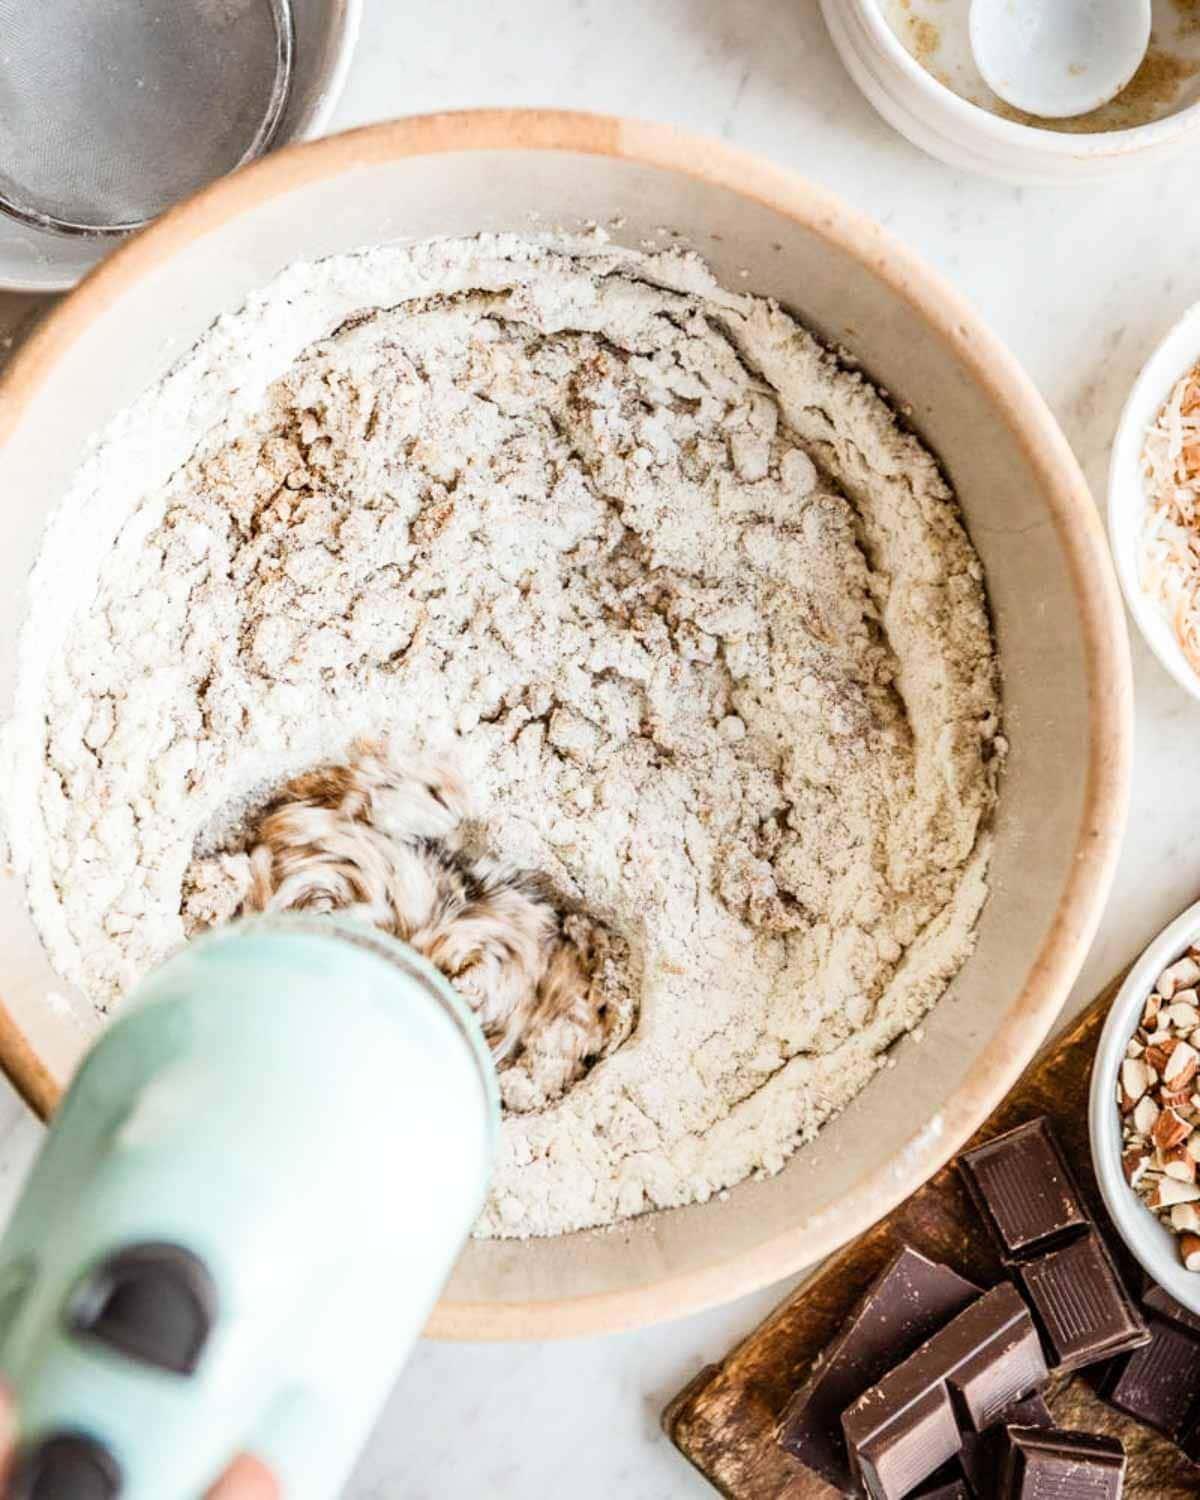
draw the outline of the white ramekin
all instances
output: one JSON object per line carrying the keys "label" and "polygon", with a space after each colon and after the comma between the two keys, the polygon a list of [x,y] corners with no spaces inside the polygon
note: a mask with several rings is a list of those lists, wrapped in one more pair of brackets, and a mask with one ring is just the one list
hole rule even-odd
{"label": "white ramekin", "polygon": [[819,0],[833,42],[852,77],[880,115],[917,146],[952,166],[1021,185],[1052,185],[1101,179],[1125,168],[1177,152],[1200,131],[1200,101],[1162,119],[1126,130],[1073,135],[1028,126],[988,113],[938,82],[907,50],[891,28],[877,0]]}
{"label": "white ramekin", "polygon": [[1112,553],[1128,607],[1145,640],[1165,668],[1188,693],[1200,699],[1200,678],[1183,653],[1165,610],[1142,588],[1140,559],[1147,502],[1141,461],[1146,435],[1178,379],[1200,359],[1200,303],[1196,304],[1181,318],[1147,360],[1131,390],[1118,425],[1110,463],[1108,495],[1108,521]]}
{"label": "white ramekin", "polygon": [[1168,926],[1149,946],[1131,970],[1112,1005],[1097,1048],[1090,1087],[1089,1122],[1094,1169],[1107,1210],[1119,1234],[1145,1271],[1183,1306],[1200,1315],[1200,1273],[1187,1270],[1180,1261],[1174,1237],[1142,1202],[1126,1181],[1122,1166],[1121,1125],[1115,1097],[1119,1068],[1146,999],[1162,971],[1200,938],[1200,903],[1195,904]]}

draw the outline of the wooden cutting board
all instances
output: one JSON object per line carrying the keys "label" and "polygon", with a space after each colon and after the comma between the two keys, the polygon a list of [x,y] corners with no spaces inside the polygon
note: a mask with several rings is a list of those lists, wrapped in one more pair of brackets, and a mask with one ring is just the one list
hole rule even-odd
{"label": "wooden cutting board", "polygon": [[[712,1485],[732,1500],[836,1500],[837,1490],[774,1443],[774,1424],[791,1393],[895,1249],[904,1242],[987,1286],[1004,1274],[952,1163],[856,1242],[826,1262],[720,1364],[707,1366],[668,1406],[662,1421],[669,1438]],[[976,1144],[1038,1114],[1046,1114],[1053,1122],[1100,1222],[1107,1223],[1091,1169],[1087,1124],[1087,1098],[1093,1053],[1118,980],[1035,1063],[971,1143]],[[1079,1376],[1057,1380],[1046,1397],[1060,1426],[1111,1434],[1123,1439],[1129,1459],[1126,1500],[1180,1500],[1200,1494],[1200,1475],[1167,1440],[1105,1406]],[[1140,1275],[1113,1236],[1109,1239],[1132,1289],[1138,1288]]]}

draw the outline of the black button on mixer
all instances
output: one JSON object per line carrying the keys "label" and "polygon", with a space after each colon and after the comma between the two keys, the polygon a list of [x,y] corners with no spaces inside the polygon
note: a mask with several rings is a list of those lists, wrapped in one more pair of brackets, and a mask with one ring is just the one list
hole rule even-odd
{"label": "black button on mixer", "polygon": [[81,1433],[61,1433],[49,1437],[21,1457],[9,1493],[11,1500],[116,1500],[121,1488],[121,1472],[116,1460],[101,1444]]}
{"label": "black button on mixer", "polygon": [[212,1277],[199,1259],[180,1247],[167,1244],[147,1244],[127,1248],[111,1256],[91,1271],[72,1297],[67,1313],[69,1327],[75,1334],[99,1342],[131,1358],[174,1373],[189,1375],[194,1372],[216,1317],[217,1297]]}

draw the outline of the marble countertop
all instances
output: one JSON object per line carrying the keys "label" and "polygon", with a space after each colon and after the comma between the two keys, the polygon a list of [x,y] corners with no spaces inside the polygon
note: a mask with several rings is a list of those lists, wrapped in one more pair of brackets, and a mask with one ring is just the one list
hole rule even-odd
{"label": "marble countertop", "polygon": [[[665,120],[725,138],[819,180],[902,236],[970,298],[1028,368],[1061,422],[1098,496],[1103,496],[1110,438],[1132,378],[1157,340],[1200,292],[1200,204],[1193,161],[1185,158],[1095,187],[1020,190],[961,175],[920,154],[879,119],[842,70],[813,0],[454,0],[424,8],[366,0],[364,34],[333,129],[393,115],[467,106],[538,105],[582,108]],[[568,1492],[575,1500],[673,1500],[712,1494],[660,1435],[656,1419],[663,1404],[704,1363],[718,1358],[785,1293],[784,1285],[663,1329],[565,1344],[422,1344],[405,1370],[347,1494],[348,1500],[442,1500],[481,1495],[527,1498]],[[1188,828],[1200,825],[1200,782],[1191,735],[1200,736],[1200,707],[1177,688],[1135,636],[1137,735],[1131,823],[1106,919],[1074,993],[1073,1004],[1086,1000],[1200,890],[1200,836],[1193,847]],[[10,1096],[0,1106],[0,1211],[8,1208],[39,1133]],[[0,337],[37,310],[36,299],[0,295]]]}

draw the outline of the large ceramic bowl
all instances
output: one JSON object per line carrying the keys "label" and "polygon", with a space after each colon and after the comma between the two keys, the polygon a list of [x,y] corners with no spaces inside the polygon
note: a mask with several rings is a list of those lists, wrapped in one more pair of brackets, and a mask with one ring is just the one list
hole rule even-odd
{"label": "large ceramic bowl", "polygon": [[[14,361],[0,391],[0,706],[12,694],[12,647],[25,607],[23,590],[46,515],[62,494],[90,436],[167,369],[209,324],[296,257],[318,257],[391,238],[558,224],[603,223],[631,246],[669,230],[700,249],[728,284],[772,296],[862,364],[889,392],[943,461],[985,566],[1003,667],[1006,726],[1012,747],[997,815],[991,891],[975,952],[923,1030],[837,1121],[772,1179],[746,1182],[721,1199],[624,1223],[613,1231],[532,1242],[473,1242],[462,1255],[431,1325],[437,1335],[541,1337],[631,1327],[732,1298],[816,1261],[859,1233],[931,1175],[997,1105],[1049,1030],[1088,947],[1109,886],[1126,810],[1131,698],[1124,622],[1098,516],[1070,449],[1028,378],[962,299],[885,231],[808,182],[726,147],[655,126],[570,114],[483,111],[399,121],[281,152],[210,188],[125,245],[56,310]],[[47,1113],[86,1045],[42,953],[13,878],[0,884],[0,1062],[34,1108]]]}

